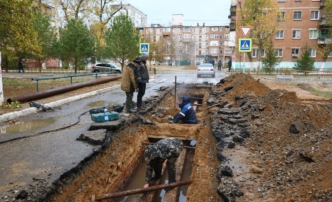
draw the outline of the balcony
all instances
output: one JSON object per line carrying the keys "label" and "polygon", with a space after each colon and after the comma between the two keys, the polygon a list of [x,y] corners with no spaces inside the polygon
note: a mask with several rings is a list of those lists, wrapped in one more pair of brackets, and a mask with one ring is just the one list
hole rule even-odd
{"label": "balcony", "polygon": [[319,38],[318,39],[318,44],[321,45],[331,44],[332,43],[332,39],[328,39],[325,37],[321,37]]}
{"label": "balcony", "polygon": [[323,18],[321,18],[319,22],[319,26],[324,27],[326,24],[326,20]]}
{"label": "balcony", "polygon": [[325,6],[325,0],[321,0],[320,5],[320,9],[323,9]]}

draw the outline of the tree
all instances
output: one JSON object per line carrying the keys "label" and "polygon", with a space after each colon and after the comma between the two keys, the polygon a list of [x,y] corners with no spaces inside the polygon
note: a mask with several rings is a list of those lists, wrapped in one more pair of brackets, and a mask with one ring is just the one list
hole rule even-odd
{"label": "tree", "polygon": [[150,68],[151,66],[152,59],[153,60],[161,62],[163,59],[165,55],[165,50],[163,49],[164,45],[164,43],[166,43],[163,39],[157,40],[154,37],[156,36],[152,36],[149,32],[148,34],[143,36],[142,38],[142,42],[151,44],[150,45],[150,49],[149,58]]}
{"label": "tree", "polygon": [[56,5],[60,5],[61,9],[64,14],[64,17],[65,21],[69,22],[69,20],[73,18],[78,19],[82,19],[84,15],[87,11],[89,6],[89,0],[54,0],[54,4]]}
{"label": "tree", "polygon": [[92,15],[91,18],[93,19],[90,28],[92,32],[103,45],[103,36],[106,29],[114,15],[120,11],[123,7],[121,2],[118,7],[112,7],[112,2],[113,4],[114,0],[90,0],[91,2],[91,7],[88,9],[90,14]]}
{"label": "tree", "polygon": [[42,15],[39,11],[35,17],[34,21],[32,22],[34,29],[37,33],[37,40],[38,44],[41,48],[41,53],[39,54],[33,54],[33,53],[28,55],[29,58],[35,59],[39,61],[40,72],[41,72],[42,62],[42,61],[46,60],[55,56],[54,52],[52,51],[53,47],[53,43],[56,39],[56,33],[55,28],[51,26],[50,22],[50,18],[47,16]]}
{"label": "tree", "polygon": [[81,20],[71,19],[68,23],[66,27],[60,30],[60,37],[59,41],[55,45],[55,49],[57,50],[59,58],[64,61],[74,62],[75,68],[75,73],[77,73],[77,69],[79,69],[79,65],[85,61],[88,58],[94,55],[95,47],[94,49],[95,40],[91,33]]}
{"label": "tree", "polygon": [[34,28],[32,23],[34,19],[34,14],[32,4],[32,0],[27,0],[23,1],[19,0],[1,0],[0,3],[0,51],[2,52],[4,65],[6,72],[8,72],[8,65],[9,61],[17,59],[17,53],[24,53],[29,52],[36,55],[41,53],[41,49],[38,43],[37,38],[37,34]]}
{"label": "tree", "polygon": [[308,46],[307,45],[303,48],[303,52],[300,59],[298,59],[295,65],[294,69],[304,71],[306,75],[308,70],[309,71],[310,71],[314,69],[314,62],[315,62],[310,56],[310,50]]}
{"label": "tree", "polygon": [[[258,46],[257,57],[258,62],[262,61],[261,60],[261,55],[262,51],[265,47],[269,40],[276,32],[280,24],[284,19],[279,10],[276,1],[270,0],[241,0],[240,5],[241,20],[238,26],[251,26],[251,30],[248,37],[253,39],[253,45]],[[252,62],[252,57],[251,53],[247,53],[250,62]],[[259,71],[260,67],[259,63],[257,69]],[[244,2],[243,8],[242,6],[242,2]]]}
{"label": "tree", "polygon": [[121,14],[116,16],[112,22],[111,28],[105,32],[105,40],[106,44],[104,50],[104,58],[111,58],[117,61],[121,64],[122,70],[126,61],[134,58],[138,55],[139,51],[139,32],[135,29],[133,24],[130,18],[125,15]]}
{"label": "tree", "polygon": [[263,67],[264,71],[270,73],[274,71],[275,66],[279,64],[281,59],[279,58],[275,55],[275,51],[272,40],[271,39],[267,45],[266,50],[266,57],[262,59]]}
{"label": "tree", "polygon": [[[326,0],[324,4],[325,6],[322,12],[321,16],[325,18],[321,21],[323,27],[321,29],[320,37],[318,40],[318,51],[321,56],[323,60],[323,63],[325,63],[329,55],[332,51],[332,18],[331,20],[332,14],[332,0]],[[325,27],[324,25],[325,22]]]}

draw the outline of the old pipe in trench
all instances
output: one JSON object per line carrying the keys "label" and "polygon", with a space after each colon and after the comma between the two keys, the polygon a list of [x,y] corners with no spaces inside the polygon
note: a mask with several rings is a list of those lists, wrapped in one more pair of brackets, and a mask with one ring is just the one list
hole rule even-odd
{"label": "old pipe in trench", "polygon": [[94,199],[94,201],[99,201],[107,199],[120,197],[125,196],[142,193],[153,191],[161,190],[161,189],[177,187],[191,184],[193,182],[192,180],[188,180],[188,181],[175,182],[175,183],[159,185],[146,188],[136,189],[125,191],[113,193],[107,194],[105,196],[98,198]]}
{"label": "old pipe in trench", "polygon": [[52,89],[40,92],[30,94],[26,95],[18,96],[13,98],[9,98],[8,97],[7,102],[10,103],[13,101],[18,101],[22,103],[40,99],[44,98],[63,93],[81,88],[100,84],[105,83],[111,81],[117,80],[122,78],[122,76],[115,76],[115,77],[100,79],[95,80],[91,81],[74,84],[68,86]]}

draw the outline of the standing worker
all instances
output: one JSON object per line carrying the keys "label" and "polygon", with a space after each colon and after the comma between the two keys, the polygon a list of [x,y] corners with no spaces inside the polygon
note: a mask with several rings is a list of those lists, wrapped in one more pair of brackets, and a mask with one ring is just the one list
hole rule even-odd
{"label": "standing worker", "polygon": [[141,60],[142,60],[141,64],[138,66],[137,71],[137,82],[139,90],[138,92],[137,99],[137,105],[138,109],[145,109],[145,107],[142,101],[142,99],[145,93],[146,87],[146,83],[150,82],[149,81],[149,75],[148,70],[146,64],[147,60],[149,56],[147,53],[143,53],[141,56]]}
{"label": "standing worker", "polygon": [[228,62],[228,63],[229,73],[232,67],[232,59],[230,58]]}
{"label": "standing worker", "polygon": [[189,96],[184,96],[182,99],[182,103],[178,105],[181,109],[181,111],[179,113],[174,116],[174,120],[173,121],[173,117],[169,116],[169,123],[177,123],[180,121],[185,124],[196,124],[198,123],[195,111],[194,110],[191,106],[190,102],[191,100]]}
{"label": "standing worker", "polygon": [[141,63],[141,59],[142,58],[138,57],[133,60],[133,63],[129,63],[124,69],[124,71],[121,82],[121,88],[126,94],[126,104],[125,102],[126,110],[127,112],[132,113],[136,112],[136,110],[133,101],[133,96],[135,91],[137,92],[139,91],[138,87],[136,83],[137,75],[137,68],[140,64]]}
{"label": "standing worker", "polygon": [[21,73],[21,69],[23,74],[24,72],[23,63],[22,58],[19,58],[18,63],[18,73]]}
{"label": "standing worker", "polygon": [[[176,182],[176,167],[175,163],[182,150],[183,146],[182,140],[175,138],[166,138],[159,141],[153,145],[147,145],[144,152],[144,158],[148,163],[146,169],[146,175],[144,188],[149,187],[149,183],[153,180],[157,180],[161,178],[162,164],[167,160],[166,164],[168,173],[169,183]],[[152,174],[154,170],[154,176]],[[170,188],[166,191],[171,190]]]}
{"label": "standing worker", "polygon": [[218,71],[221,71],[222,65],[221,59],[220,61],[219,59],[218,66]]}

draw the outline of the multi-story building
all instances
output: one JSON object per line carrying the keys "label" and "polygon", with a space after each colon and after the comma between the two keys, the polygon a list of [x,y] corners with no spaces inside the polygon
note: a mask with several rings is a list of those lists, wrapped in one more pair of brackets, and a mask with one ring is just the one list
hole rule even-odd
{"label": "multi-story building", "polygon": [[115,4],[111,7],[115,10],[120,9],[120,12],[118,13],[123,13],[128,15],[131,19],[135,26],[136,27],[145,27],[147,24],[147,15],[142,12],[130,4]]}
{"label": "multi-story building", "polygon": [[[296,0],[273,0],[276,2],[280,12],[276,20],[280,22],[277,28],[276,34],[272,38],[275,50],[275,55],[281,58],[281,61],[277,68],[293,68],[295,63],[301,56],[304,46],[308,45],[310,51],[310,55],[315,61],[315,68],[319,69],[328,68],[332,68],[332,51],[329,55],[325,63],[319,51],[320,47],[321,47],[332,41],[326,39],[326,34],[325,17],[322,13],[322,9],[324,9],[324,0],[312,0],[308,1]],[[240,2],[244,7],[245,0],[238,1],[232,1],[229,18],[231,19],[230,26],[232,30],[236,30],[236,40],[244,37],[242,31],[236,26],[236,22],[241,21]],[[233,63],[235,68],[243,67],[244,54],[238,52],[238,43],[236,42],[235,52],[233,56]],[[248,59],[245,67],[248,68],[257,66],[257,55],[258,49],[254,44],[251,54],[254,64],[249,64]],[[262,50],[262,58],[266,56],[265,50]]]}
{"label": "multi-story building", "polygon": [[173,15],[172,22],[172,26],[166,27],[162,26],[158,24],[153,24],[149,27],[145,27],[140,29],[142,35],[148,35],[152,37],[154,41],[168,40],[168,45],[173,46],[174,52],[169,51],[165,58],[166,62],[171,62],[177,65],[181,62],[178,61],[189,60],[193,63],[201,62],[200,63],[206,62],[204,56],[210,56],[217,63],[219,60],[226,61],[232,56],[233,49],[227,45],[228,43],[230,35],[230,31],[228,26],[205,26],[205,22],[201,25],[197,24],[197,26],[186,26],[182,24],[183,15],[179,14]]}

